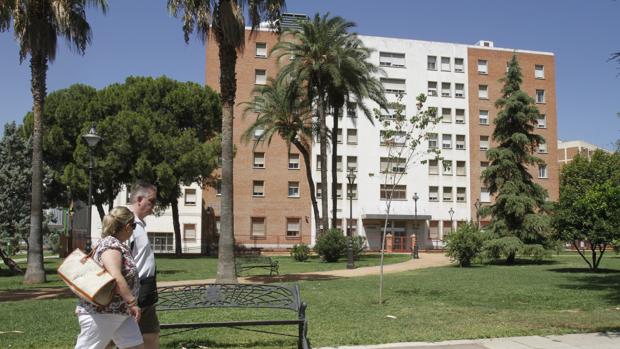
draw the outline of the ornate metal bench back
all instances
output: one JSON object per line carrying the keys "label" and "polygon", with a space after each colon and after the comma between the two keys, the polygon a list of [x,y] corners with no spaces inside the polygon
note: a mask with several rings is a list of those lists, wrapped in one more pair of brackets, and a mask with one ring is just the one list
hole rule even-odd
{"label": "ornate metal bench back", "polygon": [[205,284],[199,285],[176,287],[162,287],[158,289],[159,299],[157,306],[158,311],[219,307],[275,308],[299,311],[301,303],[298,285],[266,285],[244,284]]}
{"label": "ornate metal bench back", "polygon": [[249,264],[266,264],[268,265],[273,263],[271,258],[267,256],[243,256],[239,257],[236,257],[236,263],[240,265]]}

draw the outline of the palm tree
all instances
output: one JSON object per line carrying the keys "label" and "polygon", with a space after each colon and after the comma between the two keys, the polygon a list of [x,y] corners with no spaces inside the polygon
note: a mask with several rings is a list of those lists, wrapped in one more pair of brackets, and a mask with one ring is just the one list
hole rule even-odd
{"label": "palm tree", "polygon": [[270,79],[268,85],[257,87],[254,91],[254,100],[244,103],[246,107],[244,115],[248,113],[257,113],[257,119],[243,134],[242,139],[247,143],[254,138],[256,130],[262,130],[254,144],[267,141],[270,145],[273,136],[277,134],[285,141],[288,147],[292,144],[297,148],[302,155],[306,170],[306,175],[309,187],[311,201],[315,218],[315,227],[319,228],[319,214],[312,174],[309,139],[311,142],[313,133],[311,107],[301,90],[295,81],[285,76],[280,75],[277,79]]}
{"label": "palm tree", "polygon": [[[374,75],[380,72],[379,68],[368,61],[372,49],[366,48],[355,33],[349,33],[345,46],[340,48],[338,67],[340,78],[339,83],[332,86],[328,92],[329,104],[333,112],[332,140],[337,140],[337,135],[339,116],[344,115],[350,104],[355,108],[360,108],[368,120],[374,124],[371,111],[364,102],[364,98],[369,98],[376,102],[383,110],[387,108],[383,85]],[[336,228],[337,216],[337,153],[338,141],[332,141],[332,226]],[[347,109],[343,109],[346,104]],[[351,23],[351,27],[355,25]]]}
{"label": "palm tree", "polygon": [[236,66],[237,52],[244,47],[245,33],[245,19],[243,13],[246,6],[248,11],[250,24],[253,30],[264,20],[274,24],[280,15],[280,10],[284,9],[286,0],[168,0],[168,11],[176,17],[182,17],[184,38],[188,43],[190,34],[195,31],[199,37],[204,43],[212,30],[219,48],[220,70],[220,86],[222,105],[222,171],[221,226],[218,251],[218,268],[216,282],[220,283],[237,282],[235,271],[234,257],[233,196],[233,109],[235,101],[236,87]]}
{"label": "palm tree", "polygon": [[43,160],[42,151],[42,139],[43,131],[41,119],[43,112],[46,93],[46,75],[49,63],[54,61],[56,55],[57,41],[58,36],[65,38],[78,53],[84,54],[86,47],[91,42],[91,30],[86,18],[85,8],[89,6],[100,8],[104,14],[107,10],[107,0],[5,0],[0,3],[0,31],[8,31],[13,22],[14,35],[20,46],[19,54],[20,64],[30,55],[31,81],[31,90],[33,97],[33,112],[34,116],[32,142],[33,151],[32,162],[32,186],[30,232],[28,247],[27,268],[24,280],[26,284],[41,283],[47,281],[43,265],[42,240],[42,164]]}
{"label": "palm tree", "polygon": [[290,63],[282,68],[281,73],[286,76],[290,76],[302,86],[306,86],[307,99],[313,102],[316,108],[319,127],[319,132],[321,172],[321,222],[324,230],[329,226],[328,212],[327,177],[327,150],[328,132],[326,122],[326,118],[329,106],[329,91],[335,86],[340,86],[342,78],[340,71],[340,56],[349,39],[347,31],[353,24],[339,17],[329,18],[329,13],[321,17],[317,12],[312,20],[300,22],[300,28],[289,29],[284,33],[291,36],[288,40],[284,40],[275,45],[272,51],[276,53],[279,59],[290,57]]}

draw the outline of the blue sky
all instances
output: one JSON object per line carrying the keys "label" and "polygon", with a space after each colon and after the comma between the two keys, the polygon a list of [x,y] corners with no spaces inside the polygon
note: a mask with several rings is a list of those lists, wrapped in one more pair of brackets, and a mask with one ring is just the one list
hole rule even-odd
{"label": "blue sky", "polygon": [[[580,139],[611,150],[612,145],[620,136],[620,118],[615,115],[620,109],[620,64],[607,62],[610,53],[620,50],[620,28],[617,23],[620,12],[620,2],[612,0],[532,0],[510,1],[506,0],[430,1],[398,0],[371,1],[367,0],[288,0],[287,12],[311,14],[329,12],[355,22],[359,34],[470,44],[482,39],[494,41],[496,47],[502,47],[554,52],[556,57],[557,77],[558,137],[563,140]],[[64,42],[60,42],[56,61],[50,65],[47,82],[48,92],[67,87],[75,83],[83,83],[99,88],[115,82],[122,82],[128,75],[167,76],[182,81],[204,82],[205,53],[201,42],[193,38],[188,45],[184,44],[179,20],[170,17],[165,10],[166,0],[109,0],[109,12],[105,16],[92,10],[87,13],[93,32],[93,42],[83,57],[68,50]],[[31,108],[30,75],[28,62],[19,65],[18,48],[11,32],[2,32],[0,38],[0,124],[15,120],[20,121]]]}

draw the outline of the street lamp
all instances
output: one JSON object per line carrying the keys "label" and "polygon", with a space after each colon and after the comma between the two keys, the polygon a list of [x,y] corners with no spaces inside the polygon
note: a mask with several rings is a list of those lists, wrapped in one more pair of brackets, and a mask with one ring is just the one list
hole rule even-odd
{"label": "street lamp", "polygon": [[[418,226],[417,217],[417,202],[419,198],[417,192],[415,192],[412,198],[414,201],[414,216],[416,231]],[[414,231],[414,234],[412,238],[415,239],[413,247],[413,254],[412,258],[415,259],[419,258],[417,240],[417,235]]]}
{"label": "street lamp", "polygon": [[451,207],[448,213],[450,214],[451,228],[450,232],[452,233],[453,229],[453,216],[455,212],[452,207]]}
{"label": "street lamp", "polygon": [[350,204],[350,215],[348,223],[347,238],[348,238],[347,245],[347,269],[352,269],[355,267],[354,264],[352,244],[352,201],[353,197],[352,188],[355,182],[356,176],[353,168],[350,168],[348,173],[346,177],[348,181],[349,185],[348,191]]}
{"label": "street lamp", "polygon": [[413,197],[412,198],[414,201],[414,212],[415,218],[417,221],[417,202],[419,198],[417,192],[415,192]]}
{"label": "street lamp", "polygon": [[479,211],[481,206],[481,202],[480,201],[478,197],[474,205],[476,209],[476,214],[477,228],[480,229],[480,215]]}
{"label": "street lamp", "polygon": [[89,150],[89,184],[87,219],[88,221],[87,232],[87,244],[86,249],[90,251],[91,245],[91,232],[92,198],[92,182],[93,160],[93,150],[102,138],[97,134],[95,128],[94,122],[88,133],[81,136],[87,143]]}

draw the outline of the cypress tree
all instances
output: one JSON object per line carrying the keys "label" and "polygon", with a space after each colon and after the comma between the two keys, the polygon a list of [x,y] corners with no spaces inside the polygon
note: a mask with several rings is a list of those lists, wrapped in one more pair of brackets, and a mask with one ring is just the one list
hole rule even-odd
{"label": "cypress tree", "polygon": [[[483,210],[483,214],[492,216],[489,229],[496,238],[515,237],[525,244],[539,244],[545,242],[545,234],[548,218],[543,214],[547,193],[545,189],[534,182],[527,167],[545,163],[543,160],[533,155],[540,144],[545,142],[543,137],[533,133],[539,112],[533,99],[521,90],[522,74],[515,55],[512,56],[506,75],[500,81],[504,83],[501,97],[495,103],[498,113],[492,138],[497,146],[486,151],[491,165],[482,173],[482,178],[490,193],[495,196],[495,202]],[[514,263],[515,251],[507,255],[507,263]]]}

